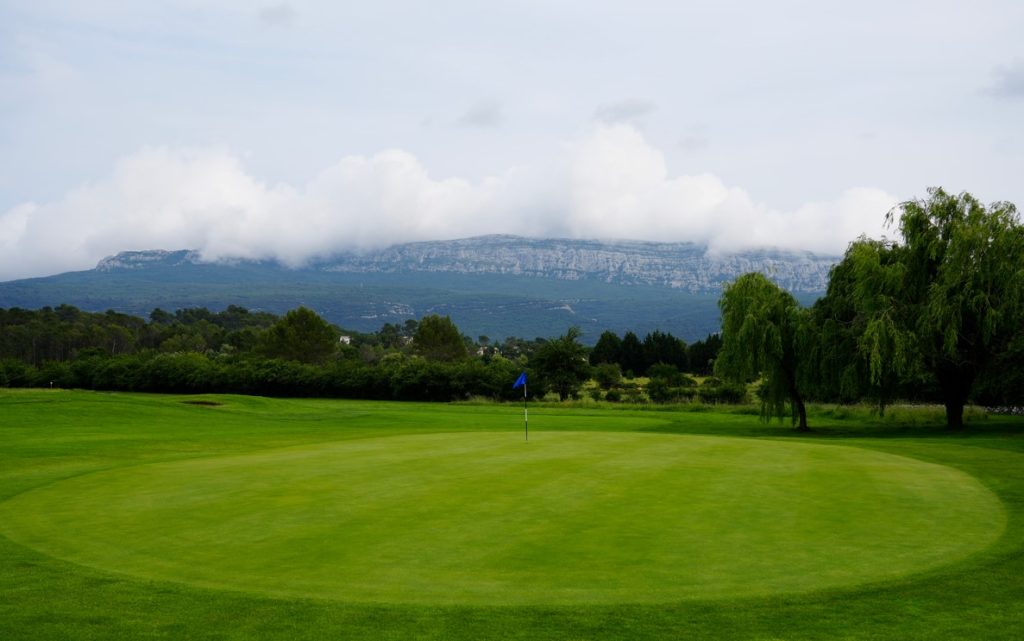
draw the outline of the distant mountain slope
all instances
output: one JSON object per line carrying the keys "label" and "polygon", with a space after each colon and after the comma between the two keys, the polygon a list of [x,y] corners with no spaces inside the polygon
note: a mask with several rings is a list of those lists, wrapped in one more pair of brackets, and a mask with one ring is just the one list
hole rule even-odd
{"label": "distant mountain slope", "polygon": [[658,243],[631,241],[540,240],[511,236],[486,236],[453,241],[409,243],[362,255],[347,255],[326,263],[322,268],[328,271],[367,273],[414,271],[505,274],[573,280],[594,278],[610,283],[633,285],[661,285],[693,292],[719,292],[722,283],[750,271],[769,273],[782,286],[792,291],[821,293],[827,285],[828,272],[836,257],[815,255],[808,252],[788,252],[760,250],[727,255],[708,255],[704,247],[690,243]]}
{"label": "distant mountain slope", "polygon": [[507,236],[489,236],[469,239],[405,244],[374,252],[343,254],[294,270],[273,262],[243,261],[205,263],[194,251],[133,251],[102,259],[94,270],[0,283],[0,307],[37,307],[66,303],[97,311],[112,309],[146,316],[155,306],[170,310],[194,305],[220,309],[231,303],[279,313],[304,303],[343,327],[360,331],[376,330],[383,324],[434,313],[449,314],[465,333],[475,336],[551,336],[562,332],[570,325],[579,325],[591,343],[603,329],[644,332],[660,328],[692,341],[718,329],[717,299],[723,284],[748,271],[762,271],[806,302],[815,299],[826,287],[829,268],[838,258],[800,252],[754,251],[722,256],[707,255],[701,246],[685,243],[608,242],[565,240],[538,240]]}

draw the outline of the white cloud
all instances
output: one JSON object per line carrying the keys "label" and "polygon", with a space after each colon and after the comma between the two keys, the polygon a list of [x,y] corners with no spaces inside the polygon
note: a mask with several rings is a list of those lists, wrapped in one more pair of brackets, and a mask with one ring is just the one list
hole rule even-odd
{"label": "white cloud", "polygon": [[500,125],[503,119],[502,114],[501,107],[497,102],[491,101],[485,101],[476,104],[459,117],[456,123],[462,126],[477,127],[495,127]]}
{"label": "white cloud", "polygon": [[637,99],[626,99],[616,102],[600,105],[595,112],[595,117],[600,121],[606,123],[634,123],[657,110],[657,106],[653,101]]}
{"label": "white cloud", "polygon": [[831,201],[805,204],[794,211],[782,211],[757,202],[742,188],[729,186],[713,174],[670,176],[662,153],[651,145],[632,127],[619,125],[599,129],[574,147],[571,162],[571,206],[567,214],[572,235],[579,237],[606,237],[701,242],[718,251],[734,251],[755,247],[773,247],[810,250],[822,253],[841,253],[849,241],[864,233],[881,236],[884,215],[898,200],[881,190],[869,188],[848,189]]}
{"label": "white cloud", "polygon": [[997,66],[993,73],[995,79],[988,91],[994,96],[1011,99],[1024,97],[1024,59],[1015,59],[1009,64]]}
{"label": "white cloud", "polygon": [[880,235],[884,215],[897,199],[875,188],[849,189],[828,202],[810,202],[790,212],[773,209],[711,174],[671,176],[662,152],[650,145],[637,130],[625,124],[598,127],[579,140],[566,146],[547,163],[513,169],[479,181],[433,178],[414,155],[398,150],[344,158],[301,185],[265,184],[248,173],[237,156],[222,148],[177,149],[149,147],[120,160],[107,179],[75,189],[58,201],[44,204],[25,203],[0,214],[0,278],[9,279],[90,267],[102,257],[129,249],[198,249],[205,258],[275,258],[293,266],[335,251],[379,247],[399,242],[463,237],[488,233],[700,242],[719,252],[766,245],[837,254],[860,233]]}
{"label": "white cloud", "polygon": [[290,26],[295,18],[295,12],[293,8],[287,4],[283,3],[275,5],[268,6],[259,11],[258,16],[261,23],[268,26]]}

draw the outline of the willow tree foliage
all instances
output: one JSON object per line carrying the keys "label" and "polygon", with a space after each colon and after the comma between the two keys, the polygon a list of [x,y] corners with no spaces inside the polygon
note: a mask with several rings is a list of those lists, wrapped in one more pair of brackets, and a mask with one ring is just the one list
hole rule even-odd
{"label": "willow tree foliage", "polygon": [[808,430],[805,406],[799,383],[811,333],[808,310],[801,308],[795,298],[759,273],[747,273],[727,286],[719,302],[722,318],[722,346],[715,364],[716,375],[732,382],[742,383],[762,377],[760,392],[762,417],[766,419],[775,416],[781,418],[788,413],[800,432]]}
{"label": "willow tree foliage", "polygon": [[1024,324],[1024,233],[1013,204],[999,201],[987,207],[968,193],[951,195],[940,188],[932,188],[927,199],[906,201],[888,214],[887,221],[896,225],[903,242],[857,241],[847,253],[856,273],[855,299],[864,329],[858,346],[868,365],[872,384],[881,384],[886,377],[901,376],[918,366],[934,378],[946,410],[947,426],[955,428],[963,426],[963,409],[978,378],[987,373],[997,357],[1018,340]]}
{"label": "willow tree foliage", "polygon": [[918,360],[913,352],[911,339],[903,328],[907,321],[894,304],[899,294],[900,272],[898,253],[891,242],[861,238],[849,247],[843,259],[831,269],[827,293],[815,303],[811,311],[816,337],[807,356],[806,368],[808,391],[814,398],[840,402],[854,402],[864,398],[874,399],[882,412],[888,402],[906,390],[906,385],[919,371]]}

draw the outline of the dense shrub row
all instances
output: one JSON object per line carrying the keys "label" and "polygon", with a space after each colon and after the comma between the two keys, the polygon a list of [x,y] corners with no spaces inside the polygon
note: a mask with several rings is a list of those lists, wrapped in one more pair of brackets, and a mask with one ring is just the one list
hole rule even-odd
{"label": "dense shrub row", "polygon": [[413,356],[372,365],[355,360],[341,360],[325,365],[315,365],[277,359],[242,359],[230,361],[195,353],[170,353],[144,352],[134,355],[109,356],[91,355],[69,362],[48,362],[37,368],[15,359],[0,360],[0,386],[23,387],[53,387],[148,392],[193,393],[234,393],[279,396],[321,396],[347,398],[443,401],[478,396],[500,399],[518,398],[522,392],[510,389],[520,370],[519,364],[498,357],[487,363],[479,360],[440,363]]}

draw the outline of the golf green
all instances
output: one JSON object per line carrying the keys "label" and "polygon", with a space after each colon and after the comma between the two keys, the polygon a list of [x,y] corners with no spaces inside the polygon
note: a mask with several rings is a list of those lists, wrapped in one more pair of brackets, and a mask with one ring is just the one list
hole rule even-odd
{"label": "golf green", "polygon": [[578,604],[645,603],[800,592],[894,579],[959,560],[992,544],[1004,530],[1006,519],[1001,502],[973,477],[952,468],[861,448],[768,440],[610,432],[552,432],[536,434],[528,444],[516,433],[466,432],[377,437],[118,468],[81,475],[30,490],[0,504],[0,533],[19,543],[72,562],[142,578],[274,595],[366,602],[437,604]]}

